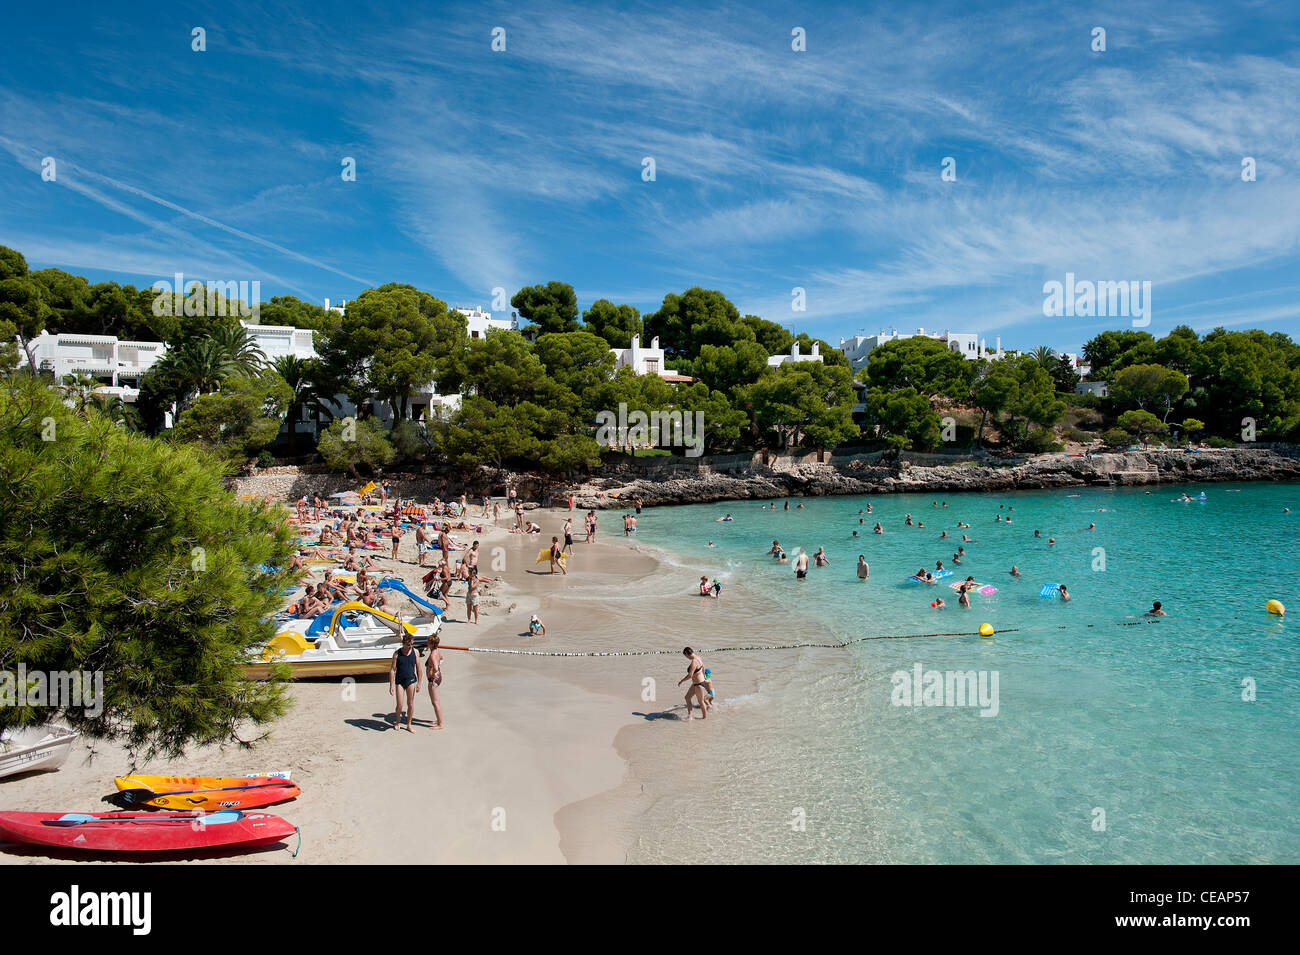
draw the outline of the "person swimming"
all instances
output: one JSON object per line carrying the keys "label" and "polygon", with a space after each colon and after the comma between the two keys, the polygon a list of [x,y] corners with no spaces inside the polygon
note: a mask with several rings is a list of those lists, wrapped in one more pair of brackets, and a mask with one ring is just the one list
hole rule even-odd
{"label": "person swimming", "polygon": [[1065,584],[1060,584],[1057,589],[1058,589],[1060,598],[1062,602],[1069,601],[1071,597]]}
{"label": "person swimming", "polygon": [[1151,616],[1165,616],[1168,614],[1162,609],[1162,605],[1161,601],[1154,601],[1152,608],[1146,612],[1146,615]]}
{"label": "person swimming", "polygon": [[717,522],[731,522],[733,519],[731,514],[727,513],[726,515],[717,519]]}
{"label": "person swimming", "polygon": [[1017,566],[1013,565],[1010,571],[1010,575],[1014,577],[1018,577],[1022,575]]}

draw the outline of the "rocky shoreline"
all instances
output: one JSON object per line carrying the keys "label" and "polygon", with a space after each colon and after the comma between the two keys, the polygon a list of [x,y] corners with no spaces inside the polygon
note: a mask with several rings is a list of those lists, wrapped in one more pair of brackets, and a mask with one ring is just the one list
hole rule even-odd
{"label": "rocky shoreline", "polygon": [[[792,497],[919,492],[932,493],[977,492],[1203,482],[1300,481],[1300,448],[1288,445],[1265,448],[1237,448],[1191,452],[1169,449],[1092,454],[1088,457],[1045,454],[1009,462],[952,456],[949,461],[935,461],[936,456],[904,455],[900,461],[884,461],[879,454],[836,457],[818,463],[814,454],[803,458],[777,458],[765,465],[760,458],[684,464],[680,459],[653,459],[645,466],[611,468],[580,483],[564,483],[528,473],[476,474],[467,481],[456,473],[427,475],[390,474],[396,494],[421,500],[464,491],[473,497],[486,486],[499,489],[504,482],[517,486],[530,507],[549,494],[557,504],[572,492],[577,507],[603,509],[625,507],[629,498],[640,496],[647,506]],[[353,476],[313,468],[277,467],[230,479],[235,493],[289,501],[305,493],[327,494],[359,486]]]}
{"label": "rocky shoreline", "polygon": [[627,498],[641,496],[647,506],[790,497],[919,492],[975,492],[1199,482],[1300,481],[1300,449],[1249,449],[1204,450],[1200,453],[1163,450],[1097,454],[1086,458],[1044,453],[1014,465],[967,461],[939,465],[885,464],[857,459],[761,468],[747,474],[718,473],[701,468],[694,476],[667,476],[622,480],[610,477],[597,478],[575,489],[575,504],[584,508],[618,508],[626,505]]}

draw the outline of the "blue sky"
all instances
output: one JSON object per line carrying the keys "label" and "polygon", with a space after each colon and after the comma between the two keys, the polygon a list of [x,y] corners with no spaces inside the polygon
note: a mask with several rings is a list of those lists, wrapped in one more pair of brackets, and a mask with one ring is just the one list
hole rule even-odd
{"label": "blue sky", "polygon": [[[385,281],[410,282],[454,304],[491,304],[491,290],[559,279],[574,284],[583,307],[601,296],[652,311],[666,293],[697,285],[721,289],[742,309],[833,341],[864,329],[925,327],[1001,335],[1005,347],[1073,349],[1116,319],[1043,317],[1043,283],[1073,272],[1081,279],[1152,281],[1152,333],[1178,325],[1260,327],[1300,336],[1300,17],[1293,3],[1040,5],[848,4],[394,4],[381,13],[357,4],[231,4],[20,6],[6,12],[5,58],[0,64],[0,243],[23,250],[31,264],[144,285],[182,270],[188,278],[261,281],[263,293],[338,300]],[[56,158],[57,182],[41,181],[42,157]],[[340,161],[355,157],[358,181],[343,182]],[[194,26],[206,29],[206,53],[190,49]],[[957,182],[941,181],[943,157],[955,158]],[[1256,159],[1257,181],[1241,181],[1244,156]],[[806,311],[791,310],[793,287],[806,288]],[[791,50],[792,28],[806,30],[806,52]],[[506,52],[491,50],[493,28],[505,28]],[[1106,52],[1090,49],[1096,26],[1106,29]],[[655,158],[656,181],[642,181],[643,158]]]}

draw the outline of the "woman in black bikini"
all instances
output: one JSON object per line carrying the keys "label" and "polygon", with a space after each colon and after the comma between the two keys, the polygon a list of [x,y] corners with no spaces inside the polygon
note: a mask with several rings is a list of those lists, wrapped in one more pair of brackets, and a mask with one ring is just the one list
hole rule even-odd
{"label": "woman in black bikini", "polygon": [[421,681],[418,654],[414,648],[412,635],[408,632],[404,635],[401,647],[394,655],[390,670],[390,695],[396,696],[395,728],[400,728],[404,700],[407,714],[407,731],[413,732],[411,725],[415,697],[420,688]]}
{"label": "woman in black bikini", "polygon": [[686,721],[692,720],[692,699],[698,701],[701,711],[701,719],[707,719],[707,703],[705,691],[704,665],[702,659],[689,647],[685,647],[682,654],[689,659],[687,675],[680,680],[678,686],[690,679],[691,683],[686,694],[685,699],[687,710]]}

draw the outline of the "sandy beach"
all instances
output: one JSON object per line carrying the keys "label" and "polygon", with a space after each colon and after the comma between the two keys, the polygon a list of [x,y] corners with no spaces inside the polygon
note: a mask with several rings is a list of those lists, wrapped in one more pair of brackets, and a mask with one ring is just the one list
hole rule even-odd
{"label": "sandy beach", "polygon": [[[544,527],[541,535],[508,534],[506,513],[479,534],[456,532],[458,543],[479,539],[483,572],[499,578],[481,601],[481,625],[466,623],[462,584],[455,585],[442,633],[442,645],[537,651],[658,651],[657,655],[553,656],[445,651],[443,702],[446,729],[434,730],[427,692],[417,697],[415,733],[392,728],[393,700],[385,677],[299,681],[291,685],[292,710],[251,747],[227,746],[193,750],[182,759],[132,766],[120,745],[79,741],[62,770],[0,780],[4,808],[33,811],[104,811],[114,775],[130,772],[185,775],[288,771],[303,789],[297,800],[267,809],[301,827],[300,863],[621,863],[652,797],[634,765],[647,777],[691,764],[671,747],[658,721],[680,719],[682,692],[673,685],[684,672],[683,644],[715,644],[738,633],[720,599],[686,629],[662,611],[665,596],[698,601],[690,592],[691,571],[668,567],[624,537],[617,517],[605,511],[596,543],[583,544],[582,512],[575,510],[575,548],[567,578],[533,562],[539,548],[560,532],[567,511],[534,509],[528,515]],[[382,562],[416,589],[423,568],[417,568],[413,535],[404,536],[397,562]],[[293,863],[295,858],[283,848],[213,860],[225,863]],[[752,673],[729,659],[727,695],[752,691]],[[52,857],[40,851],[0,853],[3,864],[46,861]],[[527,635],[530,614],[539,613],[547,628],[546,637]],[[690,730],[712,731],[697,719]]]}

